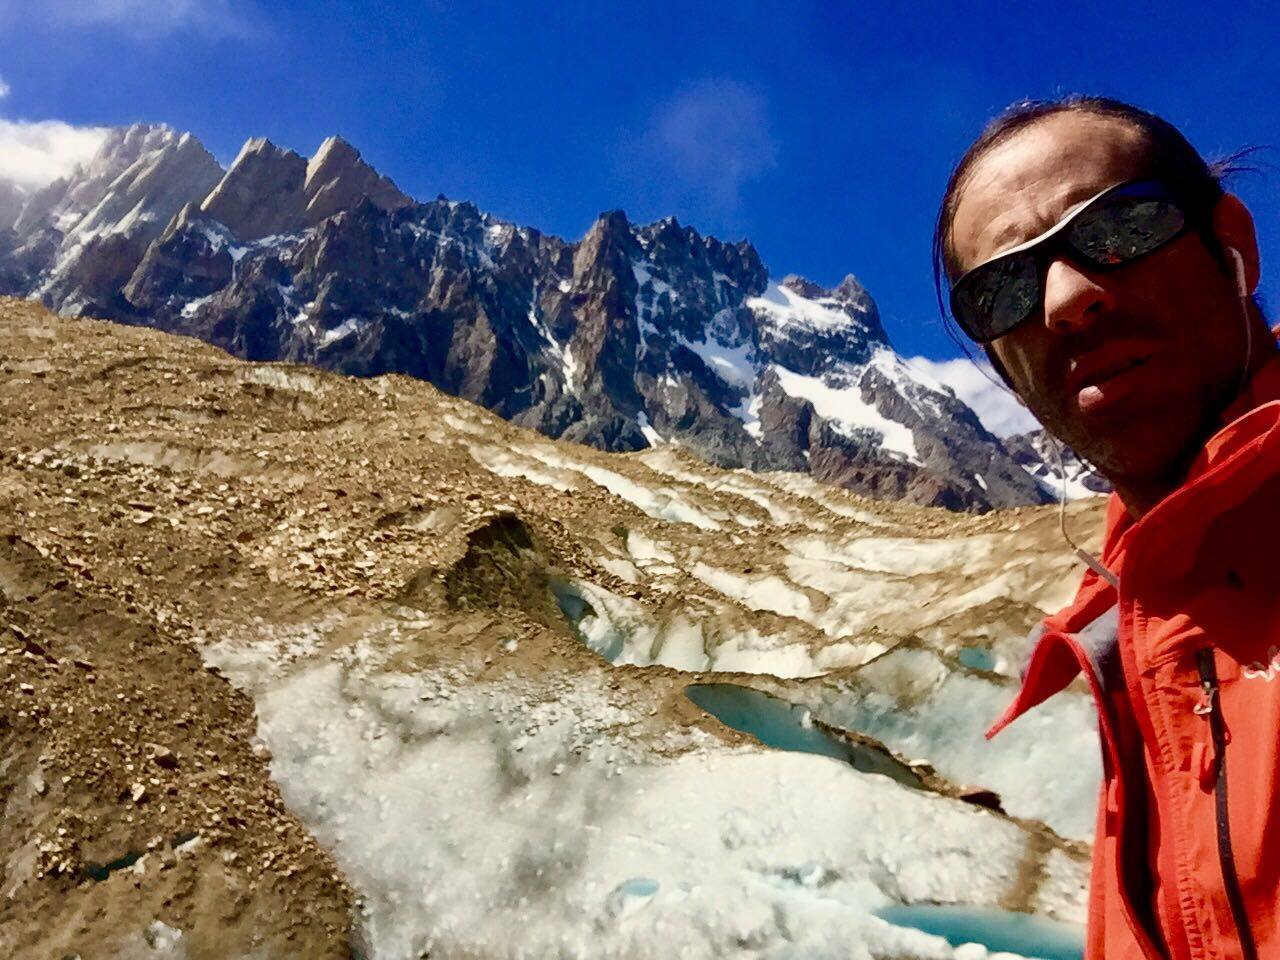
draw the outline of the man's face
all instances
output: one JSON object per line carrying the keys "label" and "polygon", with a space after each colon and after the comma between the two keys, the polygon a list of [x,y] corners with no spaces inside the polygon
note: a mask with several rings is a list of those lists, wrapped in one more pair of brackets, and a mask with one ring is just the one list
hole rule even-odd
{"label": "man's face", "polygon": [[[990,345],[1023,400],[1048,430],[1095,464],[1117,487],[1175,481],[1235,393],[1242,370],[1244,332],[1236,288],[1193,230],[1145,258],[1110,272],[1094,272],[1062,257],[1048,264],[1041,311]],[[962,272],[1047,231],[1081,203],[1109,186],[1142,175],[1141,134],[1124,121],[1069,111],[1042,119],[983,156],[962,188],[953,222],[952,243]]]}

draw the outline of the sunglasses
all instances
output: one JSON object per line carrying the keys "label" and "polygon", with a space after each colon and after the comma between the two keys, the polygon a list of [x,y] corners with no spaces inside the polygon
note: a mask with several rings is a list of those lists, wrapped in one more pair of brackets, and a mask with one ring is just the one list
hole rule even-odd
{"label": "sunglasses", "polygon": [[1042,304],[1044,280],[1049,262],[1062,256],[1092,271],[1114,270],[1158,250],[1178,237],[1187,230],[1187,215],[1172,197],[1169,188],[1157,180],[1124,182],[1102,191],[1042,235],[966,272],[952,286],[950,296],[952,314],[969,338],[984,344],[1003,336],[1037,313]]}

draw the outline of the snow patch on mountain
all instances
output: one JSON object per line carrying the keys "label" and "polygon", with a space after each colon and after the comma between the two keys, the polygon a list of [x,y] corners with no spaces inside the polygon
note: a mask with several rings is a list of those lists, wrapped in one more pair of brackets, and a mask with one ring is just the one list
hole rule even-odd
{"label": "snow patch on mountain", "polygon": [[326,347],[359,332],[367,321],[357,317],[352,317],[345,320],[336,327],[325,331],[320,336],[319,343],[321,347]]}
{"label": "snow patch on mountain", "polygon": [[663,439],[652,426],[645,411],[640,411],[637,415],[637,421],[642,433],[651,446],[657,446],[665,441]]}
{"label": "snow patch on mountain", "polygon": [[817,413],[835,425],[845,435],[853,437],[856,430],[870,430],[881,435],[883,448],[899,455],[913,463],[920,463],[911,431],[904,425],[886,418],[872,405],[863,401],[861,393],[860,374],[829,374],[823,378],[803,376],[776,365],[772,368],[777,374],[782,388],[788,395],[809,401]]}
{"label": "snow patch on mountain", "polygon": [[758,374],[757,368],[753,361],[755,350],[749,343],[745,342],[734,344],[722,342],[712,334],[708,334],[704,340],[693,342],[680,337],[679,342],[697,355],[708,367],[714,373],[729,386],[741,388],[752,386]]}
{"label": "snow patch on mountain", "polygon": [[1072,476],[1070,472],[1065,479],[1051,471],[1046,471],[1038,466],[1029,466],[1024,468],[1056,499],[1076,500],[1081,498],[1097,496],[1106,491],[1091,488],[1090,482],[1097,482],[1097,478],[1090,475],[1080,475]]}
{"label": "snow patch on mountain", "polygon": [[747,298],[744,305],[766,315],[781,331],[794,325],[820,330],[844,329],[862,326],[843,309],[838,301],[830,297],[806,298],[784,284],[772,283],[761,296]]}

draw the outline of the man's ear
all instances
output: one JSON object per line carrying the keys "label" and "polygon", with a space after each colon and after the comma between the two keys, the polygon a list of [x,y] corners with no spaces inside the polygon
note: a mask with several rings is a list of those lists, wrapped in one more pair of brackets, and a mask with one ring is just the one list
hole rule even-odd
{"label": "man's ear", "polygon": [[[1260,261],[1256,233],[1252,215],[1240,199],[1231,193],[1224,193],[1215,206],[1211,223],[1211,229],[1222,250],[1236,249],[1243,259],[1247,292],[1251,294],[1256,290],[1260,276]],[[1234,271],[1229,259],[1225,264],[1229,273]]]}

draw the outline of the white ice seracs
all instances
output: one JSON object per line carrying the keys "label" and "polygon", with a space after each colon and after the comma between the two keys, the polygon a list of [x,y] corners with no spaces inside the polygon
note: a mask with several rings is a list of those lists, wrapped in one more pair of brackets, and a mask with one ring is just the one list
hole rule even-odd
{"label": "white ice seracs", "polygon": [[487,683],[448,670],[402,673],[385,666],[397,648],[385,623],[326,660],[283,673],[223,665],[256,699],[260,735],[272,752],[272,771],[287,801],[335,856],[362,896],[360,928],[364,953],[375,960],[409,960],[427,951],[439,957],[710,958],[750,952],[767,958],[908,956],[949,960],[965,956],[938,938],[877,920],[872,912],[894,901],[997,904],[1027,853],[1027,835],[1010,821],[817,756],[731,748],[695,729],[637,737],[637,711],[614,704],[603,675],[506,677]]}
{"label": "white ice seracs", "polygon": [[1013,695],[1015,685],[947,667],[932,650],[898,648],[859,670],[857,685],[828,694],[817,712],[824,721],[874,736],[905,757],[929,760],[941,774],[956,783],[978,784],[996,791],[1011,815],[1042,821],[1064,837],[1088,842],[1092,836],[1101,769],[1094,707],[1090,697],[1074,690],[1058,695],[1015,723],[990,742],[983,731],[1005,710]]}

